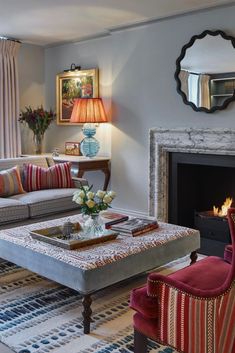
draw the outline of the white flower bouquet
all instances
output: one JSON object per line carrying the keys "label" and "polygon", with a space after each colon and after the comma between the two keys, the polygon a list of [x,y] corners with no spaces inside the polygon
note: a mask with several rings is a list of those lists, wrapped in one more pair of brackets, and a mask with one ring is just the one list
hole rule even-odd
{"label": "white flower bouquet", "polygon": [[112,202],[116,195],[117,194],[113,191],[108,191],[98,190],[96,193],[91,191],[91,190],[93,186],[81,186],[81,188],[76,191],[73,195],[73,201],[80,205],[82,213],[87,214],[85,215],[97,214],[101,211],[105,210],[110,207],[111,202]]}

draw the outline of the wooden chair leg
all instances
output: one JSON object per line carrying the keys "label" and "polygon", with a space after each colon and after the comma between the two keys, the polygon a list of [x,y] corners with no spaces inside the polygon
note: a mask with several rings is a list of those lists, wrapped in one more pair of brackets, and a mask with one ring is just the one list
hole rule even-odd
{"label": "wooden chair leg", "polygon": [[134,329],[134,353],[147,353],[147,337],[141,333]]}

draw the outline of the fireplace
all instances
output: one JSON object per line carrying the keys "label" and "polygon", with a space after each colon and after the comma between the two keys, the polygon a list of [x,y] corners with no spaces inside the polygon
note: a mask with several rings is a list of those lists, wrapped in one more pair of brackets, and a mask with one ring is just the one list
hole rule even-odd
{"label": "fireplace", "polygon": [[230,240],[226,218],[222,219],[214,219],[214,229],[207,229],[212,221],[210,218],[205,225],[205,219],[198,218],[198,212],[202,212],[212,210],[213,205],[220,206],[228,195],[235,200],[235,131],[229,130],[217,130],[213,131],[209,130],[181,129],[172,130],[162,129],[152,129],[150,132],[150,189],[149,208],[150,214],[156,216],[160,220],[200,229],[201,235],[201,252],[206,254],[217,255],[223,255],[224,247]]}
{"label": "fireplace", "polygon": [[223,250],[225,245],[230,242],[228,226],[226,217],[213,216],[213,205],[217,206],[222,205],[226,197],[229,196],[235,200],[235,156],[200,154],[171,152],[169,155],[169,186],[168,209],[168,222],[199,229],[201,233],[201,252],[205,254],[223,255]]}

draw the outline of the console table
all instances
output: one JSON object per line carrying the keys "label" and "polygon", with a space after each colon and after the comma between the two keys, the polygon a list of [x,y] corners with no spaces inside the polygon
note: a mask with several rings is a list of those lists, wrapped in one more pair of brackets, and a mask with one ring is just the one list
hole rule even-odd
{"label": "console table", "polygon": [[77,177],[82,178],[85,172],[90,171],[95,171],[99,170],[103,172],[105,176],[104,184],[103,189],[106,190],[108,186],[110,178],[110,158],[108,157],[97,157],[89,158],[82,156],[74,156],[62,154],[61,154],[57,157],[53,157],[54,162],[71,162],[72,164],[72,168],[76,170],[77,172]]}

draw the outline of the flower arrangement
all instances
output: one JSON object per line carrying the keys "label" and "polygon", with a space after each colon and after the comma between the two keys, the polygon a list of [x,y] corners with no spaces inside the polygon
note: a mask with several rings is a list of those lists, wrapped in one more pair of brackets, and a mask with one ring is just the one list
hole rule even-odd
{"label": "flower arrangement", "polygon": [[33,131],[34,135],[36,136],[40,135],[43,136],[45,132],[51,123],[55,118],[56,114],[50,109],[49,111],[45,110],[44,110],[43,106],[36,108],[38,109],[33,109],[29,106],[30,107],[25,107],[25,111],[22,111],[20,115],[19,120],[21,123],[27,123],[29,128]]}
{"label": "flower arrangement", "polygon": [[116,193],[113,191],[107,191],[99,190],[95,193],[91,191],[91,190],[93,186],[82,186],[79,190],[74,193],[73,197],[73,201],[80,205],[81,206],[81,210],[85,215],[97,214],[101,211],[105,210],[110,207],[112,207],[110,205],[113,200],[116,196]]}

